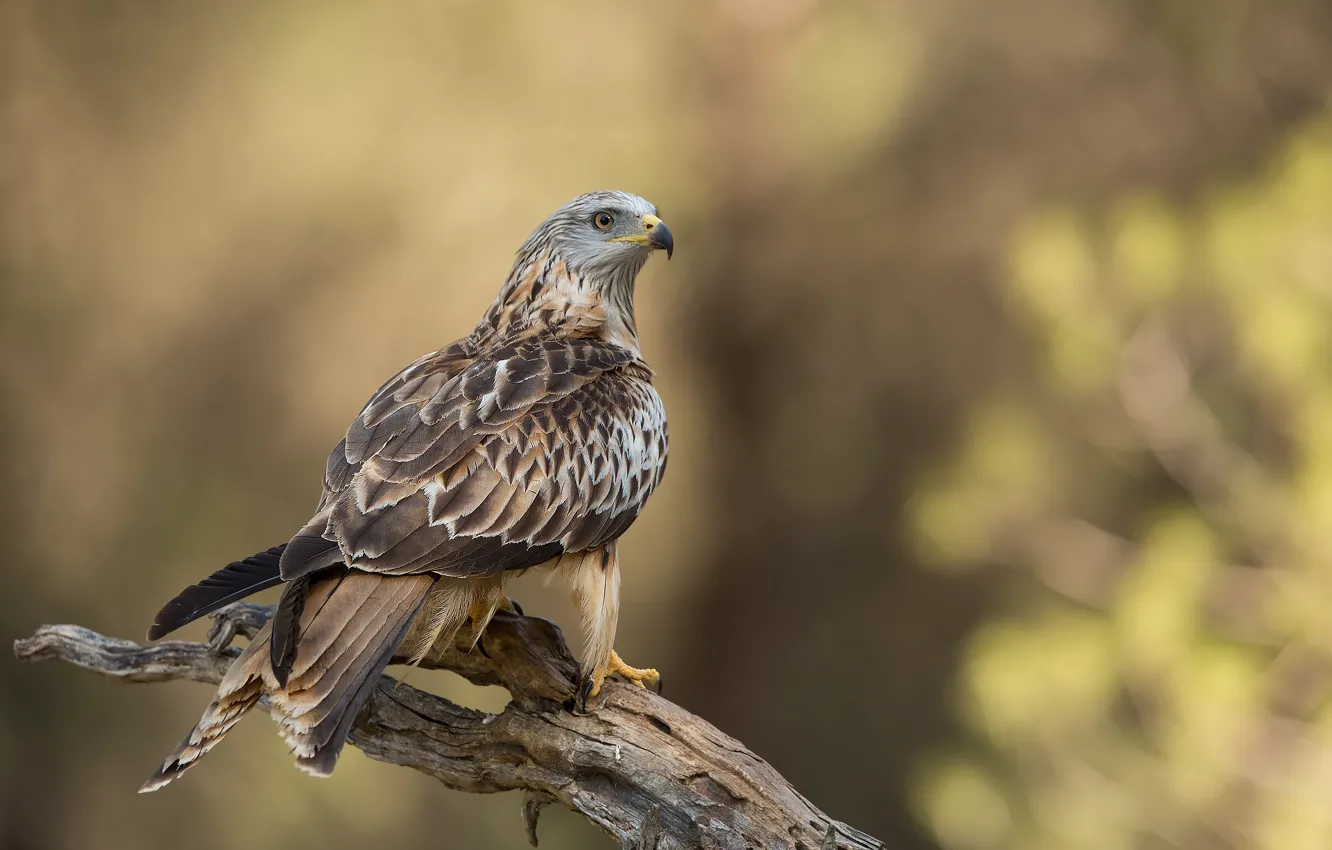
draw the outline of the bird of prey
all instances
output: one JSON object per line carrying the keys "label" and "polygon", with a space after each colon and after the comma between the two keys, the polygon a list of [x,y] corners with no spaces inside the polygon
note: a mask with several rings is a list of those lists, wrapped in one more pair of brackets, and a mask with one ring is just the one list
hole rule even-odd
{"label": "bird of prey", "polygon": [[248,710],[266,696],[300,767],[314,775],[330,774],[357,714],[396,652],[418,663],[431,646],[467,626],[473,646],[505,597],[505,581],[520,571],[552,562],[570,581],[587,637],[580,695],[585,702],[612,673],[641,685],[658,680],[656,670],[629,667],[614,650],[620,579],[616,540],[629,528],[662,478],[667,458],[667,417],[639,348],[633,306],[635,279],[654,249],[673,252],[673,237],[651,203],[630,193],[599,191],[578,197],[553,213],[523,244],[495,301],[470,335],[409,364],[373,394],[327,461],[322,495],[313,518],[285,544],[232,564],[185,590],[161,609],[147,636],[153,640],[245,596],[282,583],[276,614],[230,667],[200,721],[140,790],[154,791],[175,779],[215,746]]}

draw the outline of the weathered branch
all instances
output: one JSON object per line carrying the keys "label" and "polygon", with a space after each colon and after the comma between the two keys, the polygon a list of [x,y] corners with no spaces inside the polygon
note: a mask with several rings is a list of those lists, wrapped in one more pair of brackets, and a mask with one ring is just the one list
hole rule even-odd
{"label": "weathered branch", "polygon": [[[636,687],[608,682],[590,714],[578,715],[569,710],[577,666],[558,627],[548,621],[501,611],[487,630],[479,653],[457,646],[434,649],[421,666],[455,671],[476,684],[505,686],[513,699],[500,715],[475,711],[386,677],[355,725],[350,742],[375,759],[420,770],[452,788],[475,793],[524,790],[523,814],[531,843],[536,844],[536,817],[543,806],[557,802],[590,819],[627,848],[790,848],[794,850],[884,848],[875,838],[826,817],[763,760],[707,722],[655,694]],[[183,679],[216,684],[239,650],[228,645],[236,633],[252,636],[272,612],[268,607],[242,603],[221,611],[207,643],[167,642],[149,645],[109,638],[77,625],[42,626],[31,638],[15,641],[15,655],[22,661],[57,659],[132,683]]]}

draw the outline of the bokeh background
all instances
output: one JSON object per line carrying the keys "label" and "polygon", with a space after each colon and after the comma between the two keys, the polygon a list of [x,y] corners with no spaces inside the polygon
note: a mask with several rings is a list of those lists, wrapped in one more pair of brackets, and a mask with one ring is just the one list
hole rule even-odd
{"label": "bokeh background", "polygon": [[[161,601],[221,564],[284,540],[313,509],[324,458],[366,396],[399,365],[468,331],[494,295],[517,245],[557,204],[589,188],[626,188],[654,199],[678,237],[675,261],[652,263],[639,282],[640,329],[672,418],[672,464],[664,486],[628,537],[620,651],[666,672],[667,695],[749,744],[825,810],[900,848],[1126,850],[1130,848],[1328,848],[1332,833],[1332,9],[1324,0],[676,0],[649,3],[290,0],[204,4],[108,0],[2,0],[0,11],[0,525],[4,548],[0,633],[19,638],[44,622],[79,622],[114,635],[139,636]],[[349,750],[331,782],[298,773],[265,719],[249,719],[199,771],[162,794],[136,797],[138,783],[196,719],[210,692],[190,683],[123,688],[62,665],[22,666],[0,661],[0,844],[6,848],[525,847],[515,796],[466,796]],[[542,847],[610,847],[610,842],[566,812],[546,811]],[[574,624],[564,590],[525,576],[514,592],[529,610]],[[412,680],[492,710],[505,699],[439,673]]]}

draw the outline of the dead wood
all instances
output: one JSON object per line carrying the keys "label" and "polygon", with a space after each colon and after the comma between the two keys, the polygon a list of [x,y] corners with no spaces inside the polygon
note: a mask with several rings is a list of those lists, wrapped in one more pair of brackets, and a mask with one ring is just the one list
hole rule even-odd
{"label": "dead wood", "polygon": [[[762,759],[709,723],[654,693],[609,681],[587,715],[570,711],[577,665],[558,627],[546,620],[500,611],[484,636],[482,653],[457,645],[433,649],[421,666],[454,671],[476,684],[504,686],[513,698],[501,713],[488,715],[385,677],[355,725],[349,742],[375,759],[421,771],[454,789],[475,793],[524,791],[523,818],[534,846],[539,809],[554,802],[585,816],[627,848],[670,850],[677,848],[785,848],[803,850],[884,848],[880,841],[825,816]],[[218,613],[208,644],[174,641],[146,644],[109,638],[77,625],[47,625],[13,645],[21,661],[57,659],[130,683],[183,679],[216,684],[240,650],[229,645],[237,634],[252,636],[271,614],[271,607],[240,603]]]}

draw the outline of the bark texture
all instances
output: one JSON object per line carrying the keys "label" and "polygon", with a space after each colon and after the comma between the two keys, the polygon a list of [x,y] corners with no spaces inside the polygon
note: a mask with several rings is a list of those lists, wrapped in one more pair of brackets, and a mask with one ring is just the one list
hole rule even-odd
{"label": "bark texture", "polygon": [[[669,850],[676,848],[789,848],[793,850],[883,848],[883,843],[822,813],[761,758],[701,718],[647,690],[610,682],[587,715],[571,712],[577,666],[558,627],[547,620],[500,611],[487,630],[480,651],[468,652],[458,644],[432,649],[421,666],[452,670],[478,685],[501,685],[513,696],[503,713],[487,715],[385,677],[353,729],[350,742],[374,759],[419,770],[454,789],[474,793],[525,791],[523,814],[530,842],[535,846],[538,815],[542,807],[556,802],[588,818],[628,849]],[[218,612],[207,644],[175,641],[145,644],[111,638],[75,625],[47,625],[13,646],[20,661],[57,659],[131,683],[183,679],[216,684],[240,650],[229,645],[237,634],[252,636],[271,614],[272,607],[241,603]]]}

